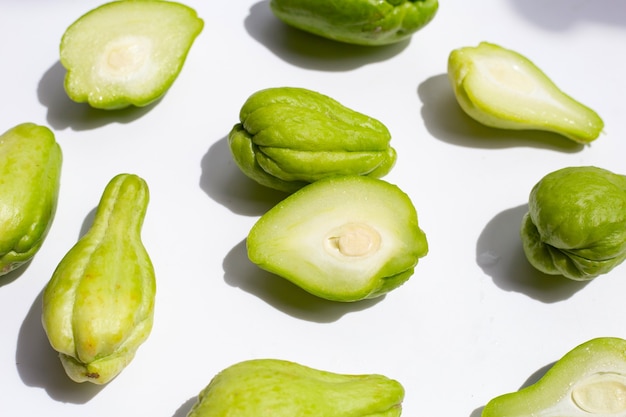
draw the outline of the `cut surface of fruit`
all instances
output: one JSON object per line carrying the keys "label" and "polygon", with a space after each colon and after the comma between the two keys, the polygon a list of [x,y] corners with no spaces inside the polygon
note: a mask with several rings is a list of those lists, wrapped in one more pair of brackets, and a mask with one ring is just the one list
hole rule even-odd
{"label": "cut surface of fruit", "polygon": [[203,28],[204,23],[193,9],[179,3],[159,0],[123,0],[105,4],[85,14],[68,27],[62,38],[60,49],[60,61],[66,69],[65,88],[69,97],[76,102],[87,102],[93,107],[105,109],[116,109],[131,106],[145,106],[160,98],[170,87],[180,72],[192,44]]}
{"label": "cut surface of fruit", "polygon": [[553,81],[528,59],[518,53],[483,41],[476,47],[462,47],[451,52],[448,63],[448,75],[461,108],[471,117],[483,124],[493,127],[507,129],[532,129],[549,131],[560,134],[578,143],[588,143],[596,139],[603,130],[604,124],[596,112],[567,95],[556,86]]}
{"label": "cut surface of fruit", "polygon": [[489,401],[483,410],[482,417],[499,417],[503,416],[516,417],[585,417],[626,417],[626,340],[612,337],[600,337],[588,341],[574,348],[554,364],[539,381],[516,392],[504,394]]}
{"label": "cut surface of fruit", "polygon": [[289,280],[312,294],[328,299],[339,301],[352,301],[379,296],[395,288],[406,281],[412,274],[418,259],[426,255],[428,247],[425,235],[418,225],[417,213],[409,197],[396,186],[382,180],[360,176],[348,176],[327,178],[308,185],[288,197],[265,214],[252,228],[247,239],[248,254],[251,261],[262,268]]}

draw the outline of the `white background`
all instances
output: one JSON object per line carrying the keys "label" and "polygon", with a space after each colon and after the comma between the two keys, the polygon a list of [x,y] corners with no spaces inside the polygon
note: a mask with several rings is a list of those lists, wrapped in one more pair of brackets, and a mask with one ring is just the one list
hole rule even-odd
{"label": "white background", "polygon": [[[399,380],[406,389],[403,415],[477,417],[488,400],[536,380],[548,366],[578,344],[598,336],[626,337],[624,324],[625,264],[587,284],[539,274],[530,267],[521,251],[518,230],[531,187],[545,174],[565,166],[594,165],[626,174],[626,125],[624,109],[626,61],[626,6],[622,0],[442,0],[437,17],[408,42],[384,48],[357,47],[333,43],[283,26],[270,12],[268,0],[187,1],[205,21],[204,30],[193,45],[180,76],[163,99],[148,108],[106,113],[70,102],[62,88],[64,72],[58,61],[58,45],[63,32],[79,16],[102,3],[96,0],[0,0],[0,132],[27,121],[53,128],[64,154],[61,192],[56,217],[43,247],[29,266],[0,279],[0,416],[145,416],[184,417],[201,389],[223,368],[246,359],[273,357],[339,373],[380,373]],[[420,261],[413,278],[383,298],[351,304],[334,303],[314,298],[283,280],[259,270],[247,260],[244,241],[252,224],[283,196],[252,183],[234,166],[225,139],[246,97],[262,88],[294,85],[319,91],[388,125],[399,157],[396,166],[386,178],[411,196],[430,245],[430,253]],[[155,266],[158,284],[154,328],[132,363],[107,386],[74,383],[67,378],[40,325],[41,292],[59,261],[91,224],[94,209],[108,180],[122,171],[141,175],[150,187],[151,197],[142,238]],[[477,45],[481,41],[494,42],[528,56],[566,92],[597,111],[606,123],[605,133],[590,146],[579,146],[557,136],[534,132],[495,131],[478,125],[459,111],[446,77],[447,56],[454,48]]]}

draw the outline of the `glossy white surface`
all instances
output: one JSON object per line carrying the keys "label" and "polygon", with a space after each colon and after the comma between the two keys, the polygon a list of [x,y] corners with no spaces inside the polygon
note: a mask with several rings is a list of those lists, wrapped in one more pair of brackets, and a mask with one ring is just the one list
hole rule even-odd
{"label": "glossy white surface", "polygon": [[[264,357],[292,360],[316,368],[345,373],[381,373],[400,381],[406,389],[403,416],[477,416],[490,398],[519,388],[543,373],[546,367],[578,344],[597,336],[626,337],[623,321],[626,264],[587,284],[541,276],[524,260],[517,232],[531,187],[546,173],[565,166],[594,165],[626,174],[626,127],[623,98],[626,91],[626,8],[622,0],[442,0],[437,17],[407,43],[376,49],[336,44],[284,27],[269,11],[268,0],[187,1],[206,22],[179,77],[163,100],[148,108],[105,113],[68,101],[62,86],[64,71],[58,61],[58,43],[66,27],[101,1],[0,1],[0,131],[29,120],[53,128],[64,153],[62,185],[56,218],[42,249],[27,268],[0,279],[0,416],[147,416],[184,417],[200,391],[219,370],[242,360]],[[317,90],[384,122],[392,133],[399,162],[385,179],[398,185],[412,197],[430,244],[430,254],[421,260],[413,277],[403,286],[380,299],[352,304],[338,304],[316,299],[280,279],[260,271],[245,258],[245,237],[256,219],[277,202],[280,195],[252,184],[233,164],[225,139],[245,99],[257,89],[290,85]],[[131,364],[112,382],[103,387],[73,383],[66,377],[40,326],[41,291],[59,261],[89,225],[106,182],[120,172],[134,172],[147,180],[152,194],[142,235],[157,272],[158,288],[154,330]],[[606,122],[605,133],[589,147],[576,146],[556,136],[533,132],[503,132],[479,126],[460,112],[446,78],[446,58],[452,49],[486,40],[526,54],[566,92],[596,110]]]}

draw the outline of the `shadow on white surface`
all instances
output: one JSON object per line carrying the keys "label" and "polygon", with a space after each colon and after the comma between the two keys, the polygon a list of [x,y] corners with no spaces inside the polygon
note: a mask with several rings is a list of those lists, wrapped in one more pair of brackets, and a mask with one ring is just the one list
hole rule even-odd
{"label": "shadow on white surface", "polygon": [[346,314],[366,309],[383,300],[385,296],[370,300],[348,303],[329,301],[310,294],[283,278],[260,269],[248,259],[245,239],[230,251],[225,258],[223,264],[225,274],[224,279],[226,283],[256,296],[277,309],[294,317],[313,322],[326,323],[336,321]]}
{"label": "shadow on white surface", "polygon": [[589,23],[619,26],[626,28],[626,7],[623,0],[588,0],[584,1],[556,0],[547,1],[543,0],[509,0],[512,6],[516,10],[531,23],[548,30],[567,30],[582,23]]}
{"label": "shadow on white surface", "polygon": [[23,322],[19,332],[16,353],[16,364],[18,373],[24,384],[30,387],[43,388],[51,398],[57,401],[67,403],[82,404],[86,403],[99,393],[105,387],[89,383],[78,384],[72,381],[66,374],[56,353],[50,345],[41,322],[43,290],[35,299]]}
{"label": "shadow on white surface", "polygon": [[28,268],[32,260],[29,260],[28,262],[22,265],[18,268],[0,277],[0,290],[4,286],[9,284],[13,282],[19,278]]}
{"label": "shadow on white surface", "polygon": [[189,399],[178,408],[172,416],[173,417],[186,417],[197,400],[197,396],[195,396]]}
{"label": "shadow on white surface", "polygon": [[232,159],[226,136],[212,145],[202,159],[201,166],[200,188],[215,201],[237,214],[252,216],[258,216],[263,214],[287,196],[285,193],[262,186],[258,184],[243,174]]}
{"label": "shadow on white surface", "polygon": [[584,287],[588,282],[573,281],[560,276],[553,276],[542,273],[534,268],[527,260],[523,251],[522,244],[519,232],[523,217],[529,208],[525,204],[504,211],[495,216],[485,227],[477,242],[476,249],[476,255],[477,263],[487,275],[491,276],[496,285],[504,290],[523,293],[532,298],[547,303],[558,302],[569,298]]}
{"label": "shadow on white surface", "polygon": [[524,147],[543,149],[572,153],[582,151],[585,147],[555,133],[536,131],[522,131],[498,129],[482,125],[465,114],[458,104],[448,78],[447,74],[440,74],[427,79],[418,86],[418,95],[423,105],[421,112],[426,128],[432,136],[442,141],[453,145],[476,148],[494,149]]}
{"label": "shadow on white surface", "polygon": [[334,41],[296,29],[285,24],[273,15],[269,5],[269,0],[263,0],[253,5],[244,23],[245,28],[250,36],[284,61],[302,68],[313,69],[325,71],[348,71],[369,64],[387,60],[396,55],[406,48],[410,42],[409,40],[386,46],[365,46],[355,45]]}
{"label": "shadow on white surface", "polygon": [[159,100],[147,106],[139,108],[133,106],[118,110],[103,110],[92,108],[86,103],[77,103],[69,99],[64,89],[64,79],[66,71],[58,60],[45,72],[38,85],[37,93],[40,103],[48,108],[47,121],[50,126],[57,130],[62,130],[68,128],[79,131],[92,129],[112,123],[129,123],[140,118],[147,113],[157,104]]}

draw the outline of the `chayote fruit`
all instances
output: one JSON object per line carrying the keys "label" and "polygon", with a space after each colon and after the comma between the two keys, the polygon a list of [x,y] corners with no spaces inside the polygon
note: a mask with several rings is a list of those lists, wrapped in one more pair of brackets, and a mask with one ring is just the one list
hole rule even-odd
{"label": "chayote fruit", "polygon": [[373,298],[383,295],[405,283],[413,274],[419,259],[428,253],[428,245],[425,233],[419,227],[417,213],[408,195],[394,185],[379,179],[360,176],[342,176],[323,179],[304,187],[286,198],[263,215],[250,230],[246,243],[249,259],[261,268],[284,278],[312,294],[333,301],[350,302]]}
{"label": "chayote fruit", "polygon": [[217,374],[200,394],[187,417],[283,417],[305,416],[326,417],[397,417],[401,415],[405,389],[395,380],[376,374],[355,375],[339,374],[310,368],[297,363],[273,359],[257,359],[241,362],[231,366]]}
{"label": "chayote fruit", "polygon": [[270,7],[273,13],[281,20],[287,24],[302,30],[330,39],[351,44],[366,45],[383,45],[395,43],[409,38],[433,19],[438,9],[438,0],[389,0],[385,1],[363,0],[271,0]]}
{"label": "chayote fruit", "polygon": [[542,130],[559,134],[575,142],[585,144],[597,139],[604,127],[604,123],[597,113],[560,90],[549,77],[527,58],[516,52],[488,42],[481,42],[477,47],[462,47],[451,52],[448,59],[448,75],[457,100],[463,111],[478,122],[490,127],[515,130]]}
{"label": "chayote fruit", "polygon": [[53,133],[49,128],[31,123],[22,123],[0,135],[0,276],[4,275],[31,260],[39,250],[43,243],[54,218],[59,194],[62,163],[62,151]]}
{"label": "chayote fruit", "polygon": [[482,417],[528,417],[537,416],[548,417],[581,416],[593,417],[622,416],[626,415],[626,355],[626,340],[612,337],[600,337],[588,341],[572,349],[553,365],[539,381],[518,391],[501,395],[489,401],[482,411]]}
{"label": "chayote fruit", "polygon": [[535,268],[547,274],[561,275],[574,280],[589,280],[610,271],[626,259],[626,176],[593,166],[562,168],[543,177],[532,189],[529,198],[529,209],[522,221],[521,236],[526,257]]}
{"label": "chayote fruit", "polygon": [[177,2],[158,0],[124,0],[106,3],[84,14],[68,27],[63,35],[60,46],[60,62],[67,70],[64,86],[69,98],[77,102],[87,102],[91,107],[109,110],[124,108],[132,105],[139,107],[145,106],[162,97],[175,81],[197,36],[201,33],[204,23],[193,9]]}
{"label": "chayote fruit", "polygon": [[121,372],[132,360],[138,347],[147,339],[152,328],[156,286],[153,266],[140,237],[141,229],[149,198],[148,188],[144,180],[134,174],[119,174],[112,179],[106,187],[99,204],[91,228],[62,259],[44,290],[42,322],[52,347],[59,352],[60,359],[68,376],[78,383],[87,381],[97,384],[105,384]]}
{"label": "chayote fruit", "polygon": [[329,176],[342,175],[364,175],[378,178],[387,174],[395,164],[396,152],[390,145],[391,136],[386,126],[377,120],[348,108],[327,96],[307,89],[291,87],[281,87],[261,90],[250,96],[242,107],[239,115],[240,123],[236,124],[228,135],[228,143],[235,162],[246,175],[264,186],[291,193],[307,184]]}

